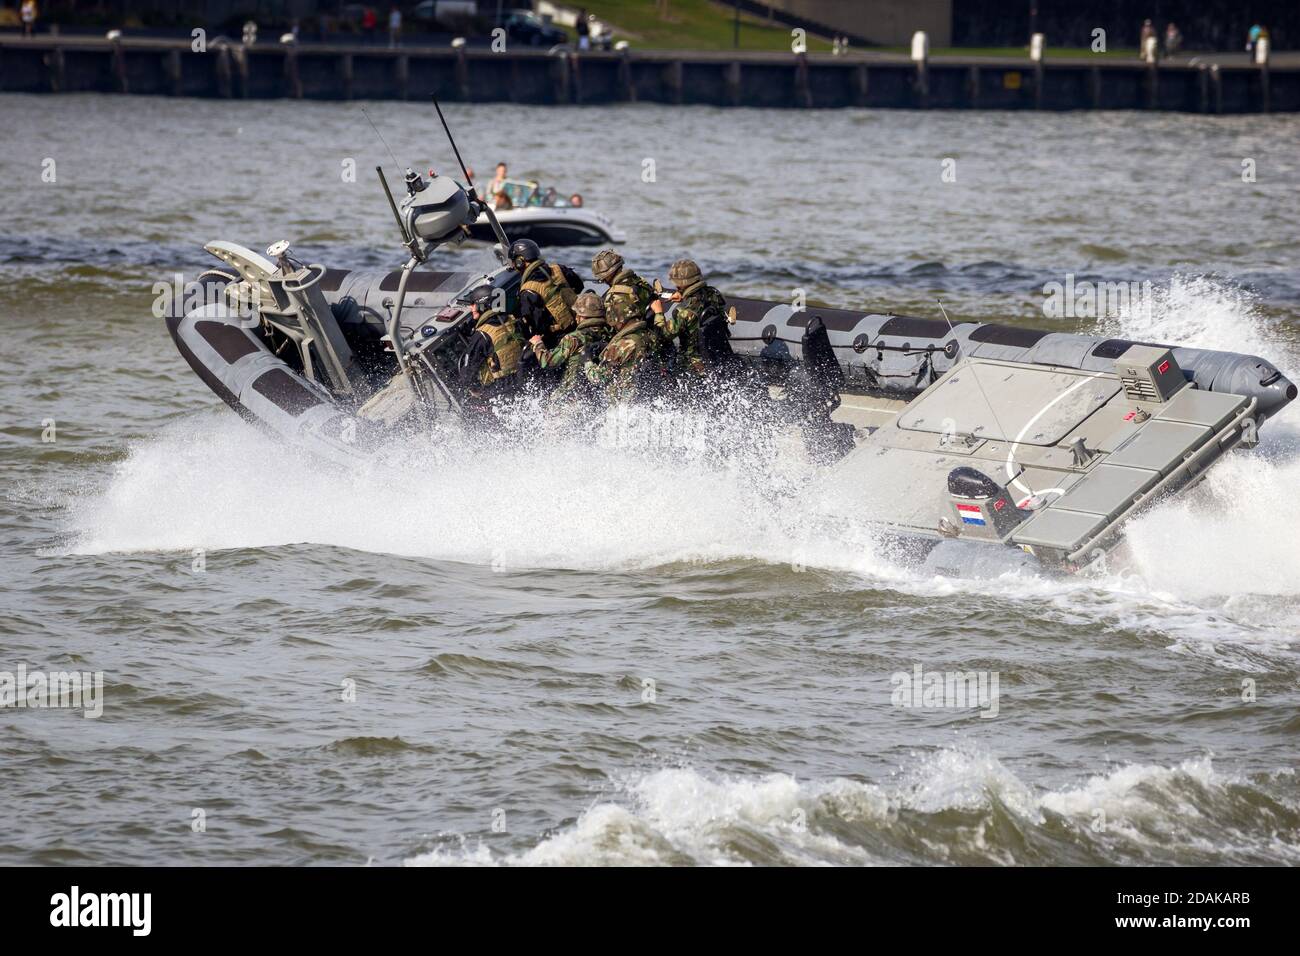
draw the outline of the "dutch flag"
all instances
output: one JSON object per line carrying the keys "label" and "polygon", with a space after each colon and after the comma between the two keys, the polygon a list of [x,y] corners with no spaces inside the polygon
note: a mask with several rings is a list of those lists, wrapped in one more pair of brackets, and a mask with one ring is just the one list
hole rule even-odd
{"label": "dutch flag", "polygon": [[956,507],[963,523],[971,525],[985,526],[986,522],[979,506],[966,504],[957,504]]}

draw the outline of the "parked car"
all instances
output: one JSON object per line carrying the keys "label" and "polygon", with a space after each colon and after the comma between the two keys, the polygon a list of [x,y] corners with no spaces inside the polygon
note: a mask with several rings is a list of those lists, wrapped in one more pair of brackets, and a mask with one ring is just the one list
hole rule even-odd
{"label": "parked car", "polygon": [[472,21],[479,14],[477,0],[424,0],[414,6],[406,16],[406,23],[432,32],[436,32],[450,28],[461,28]]}
{"label": "parked car", "polygon": [[505,29],[509,43],[538,47],[542,46],[549,47],[570,42],[570,37],[565,31],[544,20],[531,11],[516,9],[509,11],[504,17],[502,25]]}

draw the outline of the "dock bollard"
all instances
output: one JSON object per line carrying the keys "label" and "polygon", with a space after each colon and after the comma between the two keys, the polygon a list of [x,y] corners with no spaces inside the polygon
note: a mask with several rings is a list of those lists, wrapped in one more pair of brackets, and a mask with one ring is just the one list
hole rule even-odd
{"label": "dock bollard", "polygon": [[1269,65],[1270,41],[1268,35],[1262,35],[1256,40],[1255,51],[1255,62],[1260,71],[1261,106],[1262,112],[1267,113],[1271,111],[1271,98]]}
{"label": "dock bollard", "polygon": [[619,55],[619,80],[622,91],[622,95],[625,102],[635,102],[637,97],[629,56],[629,46],[627,41],[618,41],[615,48]]}
{"label": "dock bollard", "polygon": [[1031,35],[1029,51],[1031,60],[1034,65],[1034,95],[1035,109],[1042,109],[1044,77],[1043,58],[1045,43],[1045,36],[1041,33],[1035,33]]}
{"label": "dock bollard", "polygon": [[916,31],[912,37],[911,50],[911,58],[916,65],[916,79],[915,88],[919,106],[925,106],[928,102],[928,65],[929,43],[928,35],[923,31]]}

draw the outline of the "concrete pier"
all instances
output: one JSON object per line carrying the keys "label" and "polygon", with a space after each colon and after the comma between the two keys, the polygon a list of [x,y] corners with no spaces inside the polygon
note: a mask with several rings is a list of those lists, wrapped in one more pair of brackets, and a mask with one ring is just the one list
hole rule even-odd
{"label": "concrete pier", "polygon": [[658,51],[556,53],[528,50],[493,53],[488,48],[412,47],[317,44],[244,46],[218,39],[200,54],[185,40],[0,37],[0,92],[95,92],[225,98],[425,99],[434,94],[447,101],[582,104],[633,102],[791,108],[870,107],[944,109],[1147,109],[1215,113],[1300,111],[1300,64],[1262,66],[1182,61],[1156,64],[1112,58],[1013,59],[938,56],[919,64],[904,56]]}

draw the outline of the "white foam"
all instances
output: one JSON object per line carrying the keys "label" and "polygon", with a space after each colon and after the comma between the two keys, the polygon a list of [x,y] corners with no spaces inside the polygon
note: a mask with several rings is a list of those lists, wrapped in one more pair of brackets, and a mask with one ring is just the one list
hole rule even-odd
{"label": "white foam", "polygon": [[[1239,782],[1216,771],[1208,755],[1173,766],[1124,765],[1060,790],[1034,788],[993,757],[968,744],[923,755],[893,784],[886,786],[841,778],[805,783],[785,774],[710,777],[689,768],[662,769],[631,778],[621,785],[616,799],[595,803],[571,825],[521,852],[493,854],[482,845],[442,848],[410,858],[407,865],[667,865],[681,863],[733,865],[753,862],[752,853],[763,853],[762,863],[865,864],[905,858],[923,843],[927,860],[979,859],[998,864],[1017,864],[1021,838],[1000,838],[992,814],[1005,810],[1020,829],[1043,829],[1043,839],[1122,842],[1132,851],[1162,857],[1184,849],[1215,851],[1189,822],[1219,811],[1234,812],[1230,788]],[[1231,828],[1234,850],[1277,853],[1274,838]],[[882,859],[856,843],[850,834],[872,832],[872,845],[896,844],[898,852]],[[1076,836],[1064,836],[1052,818],[1062,818]],[[965,819],[942,818],[959,810]],[[1285,856],[1300,857],[1294,846]]]}

